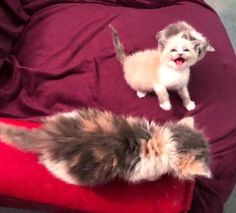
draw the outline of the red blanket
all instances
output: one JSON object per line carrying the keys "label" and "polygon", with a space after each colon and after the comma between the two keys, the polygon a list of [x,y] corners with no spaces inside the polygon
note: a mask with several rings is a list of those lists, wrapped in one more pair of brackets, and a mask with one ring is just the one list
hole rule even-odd
{"label": "red blanket", "polygon": [[[236,88],[235,55],[224,28],[217,15],[201,0],[72,0],[2,0],[0,4],[0,95],[1,99],[0,108],[0,116],[7,117],[39,120],[40,117],[60,111],[68,111],[78,107],[96,106],[103,109],[107,109],[119,114],[139,115],[161,122],[171,119],[179,119],[188,115],[193,115],[196,120],[197,126],[203,129],[210,142],[212,160],[211,167],[214,176],[213,180],[197,179],[191,211],[196,213],[203,212],[222,212],[224,203],[228,197],[236,181],[236,103],[235,92]],[[190,93],[197,106],[193,112],[187,112],[183,107],[180,100],[175,94],[171,94],[171,101],[173,105],[173,110],[166,112],[159,108],[156,96],[151,94],[143,99],[138,99],[134,91],[125,83],[120,65],[115,57],[110,31],[108,24],[113,24],[118,30],[127,52],[156,47],[155,33],[170,23],[178,20],[185,20],[191,24],[208,38],[216,51],[205,58],[192,68],[191,79],[189,86]],[[105,190],[106,199],[111,197],[118,202],[125,202],[120,194],[115,194],[115,188],[120,188],[117,182],[111,192]],[[138,205],[137,199],[146,199],[142,197],[130,198]],[[151,187],[159,183],[151,183],[140,187]],[[10,153],[15,151],[7,147],[2,146]],[[27,163],[21,159],[23,167],[27,167]],[[132,189],[132,196],[136,195],[136,188]],[[1,182],[0,194],[4,190]],[[147,197],[152,201],[153,195],[151,194]],[[22,159],[24,154],[19,153],[15,156],[21,155]],[[40,172],[45,170],[39,166]],[[89,196],[95,195],[88,191]],[[173,181],[168,179],[162,181]]]}

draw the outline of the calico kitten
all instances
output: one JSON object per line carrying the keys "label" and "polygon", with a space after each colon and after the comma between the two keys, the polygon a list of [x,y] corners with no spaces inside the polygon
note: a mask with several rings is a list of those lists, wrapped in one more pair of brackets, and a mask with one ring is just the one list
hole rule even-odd
{"label": "calico kitten", "polygon": [[161,176],[168,173],[180,179],[192,179],[196,176],[204,176],[210,178],[211,174],[208,165],[208,152],[207,143],[204,137],[193,126],[193,119],[189,117],[182,120],[176,123],[167,123],[161,126],[142,118],[129,117],[119,116],[106,111],[102,111],[95,109],[85,109],[83,110],[76,110],[69,113],[60,113],[45,119],[43,124],[39,128],[31,129],[0,123],[0,137],[7,143],[27,151],[38,153],[41,163],[45,165],[49,171],[58,178],[68,183],[73,184],[89,186],[93,186],[99,184],[103,184],[116,178],[122,178],[130,182],[134,183],[147,180],[151,181],[157,179]]}
{"label": "calico kitten", "polygon": [[214,52],[215,50],[210,44],[206,37],[205,37],[192,26],[186,22],[184,21],[178,21],[178,22],[170,24],[162,30],[156,34],[156,38],[158,42],[158,48],[163,48],[163,47],[168,40],[177,35],[182,34],[186,38],[193,41],[194,40],[198,40],[200,41],[199,45],[196,46],[195,49],[198,53],[198,61],[202,59],[207,53],[208,52]]}
{"label": "calico kitten", "polygon": [[168,89],[176,90],[180,96],[187,110],[192,110],[195,108],[195,104],[191,99],[187,87],[190,74],[190,67],[196,63],[199,59],[199,52],[195,50],[202,45],[202,40],[192,40],[186,37],[186,31],[180,32],[178,31],[175,36],[168,37],[168,30],[160,33],[161,44],[158,49],[150,49],[142,51],[139,51],[130,55],[126,55],[123,45],[120,41],[117,30],[112,26],[110,24],[113,34],[113,41],[117,59],[123,64],[124,77],[128,85],[137,92],[137,96],[141,98],[146,96],[147,92],[154,91],[158,97],[160,107],[165,110],[171,110],[171,105],[169,99]]}

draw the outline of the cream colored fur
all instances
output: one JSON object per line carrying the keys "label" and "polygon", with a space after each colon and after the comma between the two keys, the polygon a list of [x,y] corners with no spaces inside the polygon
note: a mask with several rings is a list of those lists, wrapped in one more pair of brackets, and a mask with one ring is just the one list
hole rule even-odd
{"label": "cream colored fur", "polygon": [[[197,54],[194,50],[192,42],[186,39],[181,38],[181,36],[176,36],[167,43],[163,51],[152,49],[154,50],[148,50],[137,52],[133,54],[128,56],[124,59],[123,64],[124,76],[127,83],[133,89],[137,92],[137,96],[141,98],[145,96],[147,92],[153,91],[157,94],[159,101],[160,107],[165,110],[171,110],[171,106],[167,89],[176,90],[182,99],[185,107],[189,110],[193,110],[195,107],[195,103],[191,101],[189,93],[187,87],[189,80],[190,72],[190,68],[197,60]],[[180,56],[186,60],[183,64],[178,65],[173,61]]]}
{"label": "cream colored fur", "polygon": [[46,157],[46,156],[42,156],[45,157],[41,159],[42,164],[56,177],[70,184],[78,185],[78,184],[80,185],[76,179],[77,178],[73,178],[73,177],[68,170],[69,168],[68,161],[64,161],[48,160],[51,159]]}

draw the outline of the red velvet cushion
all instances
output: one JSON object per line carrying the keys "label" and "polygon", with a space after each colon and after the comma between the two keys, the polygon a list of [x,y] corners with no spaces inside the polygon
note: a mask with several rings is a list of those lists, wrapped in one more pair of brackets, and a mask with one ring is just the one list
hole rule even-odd
{"label": "red velvet cushion", "polygon": [[[134,185],[129,184],[125,182],[113,182],[106,185],[93,188],[81,187],[67,184],[51,175],[43,166],[38,163],[36,155],[29,153],[25,153],[7,145],[0,143],[0,196],[11,197],[27,201],[31,201],[28,205],[26,201],[24,207],[32,207],[32,201],[38,203],[88,212],[116,213],[129,213],[133,212],[148,213],[154,212],[163,213],[175,213],[186,212],[190,207],[192,196],[193,182],[181,182],[169,177],[163,177],[161,180]],[[2,121],[31,128],[40,125],[36,123],[17,121],[4,119],[0,119]],[[8,200],[8,205],[12,205],[11,200]]]}

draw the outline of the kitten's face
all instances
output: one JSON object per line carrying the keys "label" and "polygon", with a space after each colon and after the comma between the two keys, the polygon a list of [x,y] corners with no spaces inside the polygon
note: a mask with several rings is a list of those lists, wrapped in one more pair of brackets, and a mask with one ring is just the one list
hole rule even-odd
{"label": "kitten's face", "polygon": [[208,145],[202,134],[195,130],[193,126],[193,118],[186,118],[181,120],[178,125],[171,127],[172,137],[176,144],[177,155],[176,159],[176,166],[173,167],[175,175],[181,179],[193,179],[197,176],[203,176],[209,178],[211,177],[211,173],[209,168],[208,149]]}
{"label": "kitten's face", "polygon": [[170,24],[165,28],[161,31],[156,34],[156,38],[158,41],[158,48],[164,44],[169,40],[173,39],[173,37],[178,36],[182,36],[186,39],[190,40],[191,41],[197,41],[200,43],[199,44],[195,50],[197,53],[198,57],[198,61],[205,57],[205,56],[207,53],[208,52],[213,52],[215,51],[208,41],[202,34],[198,32],[190,25],[187,22],[183,21],[178,21],[178,22],[171,24]]}
{"label": "kitten's face", "polygon": [[168,66],[176,70],[180,70],[180,71],[190,67],[191,66],[197,62],[198,58],[198,54],[195,50],[196,45],[198,45],[195,41],[191,41],[187,39],[178,36],[172,38],[167,41],[162,52],[162,59],[164,63]]}

